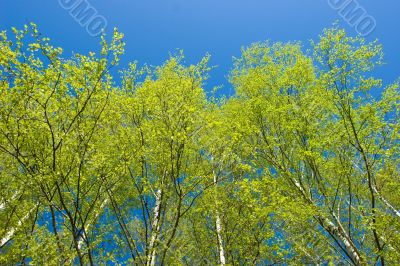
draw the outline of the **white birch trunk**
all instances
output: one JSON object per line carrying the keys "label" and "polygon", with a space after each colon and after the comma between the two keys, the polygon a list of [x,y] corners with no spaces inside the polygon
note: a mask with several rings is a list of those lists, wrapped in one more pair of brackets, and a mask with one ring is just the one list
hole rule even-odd
{"label": "white birch trunk", "polygon": [[335,226],[332,222],[325,218],[323,224],[323,225],[327,231],[337,238],[344,244],[347,251],[353,259],[356,265],[362,265],[362,259],[359,254],[354,244],[350,239],[346,232],[339,226]]}
{"label": "white birch trunk", "polygon": [[382,196],[376,188],[377,187],[373,186],[373,190],[381,201],[399,218],[400,218],[400,211],[395,208],[391,203]]}
{"label": "white birch trunk", "polygon": [[159,236],[160,224],[161,211],[162,191],[161,189],[158,189],[156,193],[156,201],[153,214],[154,214],[152,226],[152,232],[148,250],[149,251],[146,264],[148,266],[155,266],[156,256],[155,244]]}
{"label": "white birch trunk", "polygon": [[[4,202],[0,203],[0,210],[1,210],[5,209],[7,204],[5,200]],[[18,192],[14,193],[14,194],[9,201],[11,202],[12,201],[16,198],[18,197]]]}
{"label": "white birch trunk", "polygon": [[[219,255],[220,265],[226,265],[225,253],[223,244],[222,231],[222,225],[220,215],[218,209],[217,203],[217,199],[215,199],[216,211],[216,230],[218,241],[218,245]],[[217,187],[217,183],[218,183],[217,177],[213,167],[212,171],[213,171],[214,184],[215,188]],[[211,158],[212,164],[213,162],[213,158]]]}
{"label": "white birch trunk", "polygon": [[0,241],[0,247],[4,246],[8,241],[10,241],[14,234],[17,230],[29,217],[31,213],[35,210],[38,205],[38,203],[35,207],[31,208],[25,216],[24,216],[18,221],[16,226],[11,228]]}
{"label": "white birch trunk", "polygon": [[226,264],[225,255],[223,244],[222,233],[222,227],[220,218],[219,213],[220,212],[216,211],[216,228],[218,240],[219,246],[219,253],[220,263],[221,265],[225,265]]}
{"label": "white birch trunk", "polygon": [[[399,219],[400,217],[400,211],[395,208],[392,204],[381,195],[375,186],[374,184],[372,188],[374,193],[377,194],[378,198],[395,214]],[[364,173],[365,173],[365,170],[361,169],[354,161],[352,161],[355,168],[356,168],[360,171]]]}
{"label": "white birch trunk", "polygon": [[[91,227],[98,217],[102,212],[103,209],[108,202],[109,198],[106,198],[102,203],[99,208],[97,212],[96,211],[95,216],[92,222],[87,224],[85,230],[86,232]],[[78,240],[78,248],[81,250],[82,245],[84,240],[82,236],[80,236]]]}
{"label": "white birch trunk", "polygon": [[[322,223],[324,228],[331,234],[342,242],[345,246],[345,248],[354,261],[356,265],[361,265],[362,263],[362,259],[359,254],[357,249],[346,232],[341,226],[337,226],[332,222],[329,219],[320,217],[323,222]],[[293,180],[295,185],[301,192],[304,196],[306,196],[304,188],[301,185],[297,180]],[[335,217],[338,222],[340,221]]]}

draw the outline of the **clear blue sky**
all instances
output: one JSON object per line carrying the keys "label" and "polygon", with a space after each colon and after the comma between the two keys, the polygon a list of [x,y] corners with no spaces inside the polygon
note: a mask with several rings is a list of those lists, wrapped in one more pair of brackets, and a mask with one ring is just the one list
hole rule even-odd
{"label": "clear blue sky", "polygon": [[[348,33],[356,36],[356,31],[343,20],[338,12],[330,7],[327,0],[156,0],[86,0],[108,21],[107,31],[111,32],[113,27],[117,27],[125,34],[126,52],[122,60],[122,67],[131,61],[137,60],[141,63],[156,65],[168,59],[168,53],[178,48],[183,49],[190,64],[196,62],[208,51],[212,56],[211,64],[219,67],[213,71],[208,90],[214,85],[221,84],[225,86],[224,92],[230,93],[229,85],[226,81],[226,76],[232,65],[232,56],[239,56],[241,47],[257,41],[269,40],[274,41],[285,41],[298,40],[308,44],[309,39],[316,39],[323,28],[331,26],[334,21],[338,20],[341,26],[347,29]],[[66,55],[70,55],[72,51],[80,53],[98,49],[99,38],[91,37],[74,19],[68,12],[61,7],[58,0],[0,0],[0,30],[8,29],[12,26],[21,27],[24,23],[34,22],[38,25],[41,32],[51,38],[54,45],[63,47]],[[379,39],[384,46],[386,65],[376,70],[376,75],[383,78],[386,84],[400,76],[400,55],[399,51],[400,29],[400,0],[356,0],[370,15],[374,17],[377,23],[375,31],[367,37],[368,40]]]}

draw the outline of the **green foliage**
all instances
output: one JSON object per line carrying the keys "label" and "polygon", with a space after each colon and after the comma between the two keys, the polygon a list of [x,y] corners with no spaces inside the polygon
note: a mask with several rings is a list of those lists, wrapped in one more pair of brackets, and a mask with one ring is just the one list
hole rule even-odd
{"label": "green foliage", "polygon": [[400,93],[398,81],[386,87],[370,73],[383,61],[382,47],[376,42],[367,43],[360,37],[350,37],[342,30],[335,27],[325,30],[310,52],[304,52],[300,43],[257,43],[243,49],[241,57],[235,58],[230,80],[237,93],[230,98],[207,97],[204,88],[210,70],[208,54],[198,64],[186,66],[182,51],[160,66],[139,68],[135,62],[121,72],[120,84],[114,81],[109,69],[116,66],[124,52],[123,35],[116,30],[111,40],[102,35],[100,54],[75,55],[65,60],[62,48],[52,47],[48,39],[41,36],[35,24],[20,29],[12,29],[13,38],[2,32],[0,36],[0,265],[24,264],[55,265],[61,264],[100,265],[114,263],[145,265],[258,265],[281,264],[335,265],[341,263],[353,265],[400,264],[400,174],[399,143]]}

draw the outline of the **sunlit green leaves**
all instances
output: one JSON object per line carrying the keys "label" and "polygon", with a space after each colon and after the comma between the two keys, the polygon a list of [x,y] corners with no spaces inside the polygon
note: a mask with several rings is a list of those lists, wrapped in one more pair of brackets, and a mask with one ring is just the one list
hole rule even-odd
{"label": "sunlit green leaves", "polygon": [[103,34],[100,53],[77,54],[64,59],[62,49],[51,45],[50,40],[41,36],[35,24],[20,29],[12,29],[11,38],[5,31],[0,34],[0,238],[0,264],[89,264],[126,263],[142,265],[205,265],[318,264],[335,265],[341,263],[357,265],[399,263],[400,198],[399,123],[400,98],[398,81],[383,89],[382,82],[371,74],[374,68],[382,63],[382,47],[376,42],[368,43],[360,37],[351,37],[336,27],[325,30],[310,52],[305,52],[301,43],[281,43],[261,42],[242,49],[242,55],[234,60],[230,80],[237,93],[229,98],[208,97],[204,89],[210,70],[208,54],[196,64],[187,65],[182,50],[158,67],[140,66],[136,61],[120,72],[122,81],[118,84],[109,70],[117,65],[124,52],[123,35],[115,29],[110,42]]}

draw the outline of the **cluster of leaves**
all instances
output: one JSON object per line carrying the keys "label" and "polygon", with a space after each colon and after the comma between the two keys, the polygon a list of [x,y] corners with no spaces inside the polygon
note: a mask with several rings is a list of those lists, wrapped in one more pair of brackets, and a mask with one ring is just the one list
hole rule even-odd
{"label": "cluster of leaves", "polygon": [[123,35],[116,30],[110,43],[103,36],[101,53],[62,58],[62,49],[51,46],[33,24],[21,30],[13,29],[14,37],[11,41],[4,31],[0,37],[0,264],[93,265],[113,264],[162,265],[237,265],[308,264],[315,265],[340,264],[359,265],[400,263],[400,147],[399,143],[400,93],[398,82],[382,89],[382,81],[372,77],[371,71],[382,62],[382,50],[379,44],[348,36],[336,27],[324,31],[310,53],[304,53],[300,43],[257,43],[243,49],[241,58],[235,58],[230,80],[237,94],[228,99],[208,98],[203,88],[210,70],[207,56],[195,65],[185,66],[183,54],[172,56],[163,66],[138,68],[135,62],[121,72],[120,84],[114,81],[109,69],[117,65],[124,50]]}

